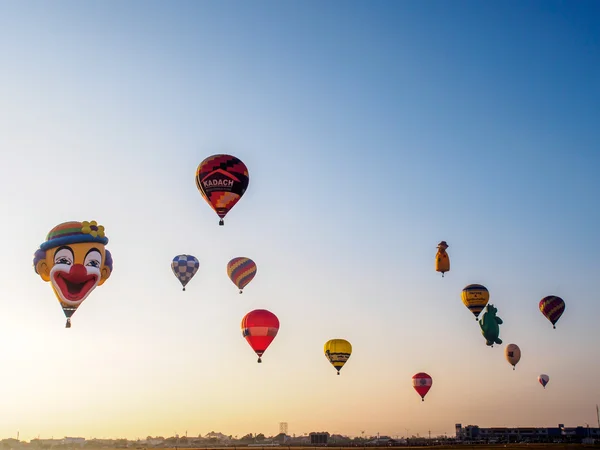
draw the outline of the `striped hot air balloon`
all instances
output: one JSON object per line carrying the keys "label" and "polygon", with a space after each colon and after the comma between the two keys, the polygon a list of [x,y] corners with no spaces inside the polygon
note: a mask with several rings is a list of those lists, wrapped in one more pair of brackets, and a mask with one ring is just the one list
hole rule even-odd
{"label": "striped hot air balloon", "polygon": [[261,358],[264,353],[278,333],[279,327],[279,320],[272,312],[262,309],[257,309],[246,314],[242,320],[241,324],[242,336],[246,339],[248,343],[258,356],[258,363],[262,362]]}
{"label": "striped hot air balloon", "polygon": [[342,339],[333,339],[326,342],[324,346],[324,351],[325,355],[328,360],[334,367],[337,371],[337,375],[340,375],[340,371],[345,364],[348,360],[351,355],[352,351],[352,347],[350,343],[346,340]]}
{"label": "striped hot air balloon", "polygon": [[427,373],[422,372],[415,374],[412,378],[414,388],[421,397],[423,402],[425,396],[431,388],[432,384],[432,379]]}
{"label": "striped hot air balloon", "polygon": [[238,287],[240,295],[242,293],[244,287],[256,276],[257,267],[255,263],[252,259],[244,257],[235,257],[227,263],[227,273],[232,282]]}
{"label": "striped hot air balloon", "polygon": [[489,291],[485,286],[477,284],[470,284],[463,289],[461,295],[463,303],[475,316],[475,320],[487,304],[489,300]]}
{"label": "striped hot air balloon", "polygon": [[565,309],[565,303],[563,299],[557,296],[548,296],[539,301],[539,308],[542,313],[552,324],[554,329],[556,328],[555,325],[559,319],[562,315]]}

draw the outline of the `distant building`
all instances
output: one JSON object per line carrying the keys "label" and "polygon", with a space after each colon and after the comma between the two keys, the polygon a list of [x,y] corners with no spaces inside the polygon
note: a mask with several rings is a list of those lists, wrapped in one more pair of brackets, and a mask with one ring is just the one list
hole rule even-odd
{"label": "distant building", "polygon": [[309,432],[311,445],[327,445],[330,434],[327,432],[311,432],[310,434]]}
{"label": "distant building", "polygon": [[81,437],[65,437],[63,440],[63,444],[70,445],[76,445],[83,446],[85,443],[85,438]]}
{"label": "distant building", "polygon": [[477,441],[494,443],[499,442],[561,442],[582,443],[584,438],[588,442],[600,440],[600,428],[595,428],[579,426],[575,427],[565,427],[564,424],[560,424],[556,427],[498,427],[484,428],[474,425],[468,425],[464,427],[460,424],[456,424],[456,439],[459,441]]}

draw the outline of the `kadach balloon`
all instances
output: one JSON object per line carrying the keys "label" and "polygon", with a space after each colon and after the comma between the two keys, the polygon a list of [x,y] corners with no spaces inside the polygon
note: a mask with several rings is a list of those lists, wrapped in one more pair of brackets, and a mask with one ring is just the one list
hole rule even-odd
{"label": "kadach balloon", "polygon": [[71,328],[71,318],[78,308],[97,286],[102,285],[111,275],[113,268],[113,262],[111,254],[105,247],[108,242],[104,227],[95,221],[70,221],[55,226],[47,235],[46,239],[35,253],[33,264],[35,272],[46,282],[50,283],[67,319],[66,328]]}
{"label": "kadach balloon", "polygon": [[242,295],[244,287],[255,277],[257,271],[257,267],[254,261],[249,258],[243,257],[236,257],[229,261],[227,265],[227,273],[230,279],[239,290]]}
{"label": "kadach balloon", "polygon": [[351,344],[347,340],[341,339],[333,339],[326,342],[324,346],[324,351],[325,355],[328,360],[333,366],[337,371],[337,375],[340,375],[340,371],[350,357],[352,352],[352,348]]}
{"label": "kadach balloon", "polygon": [[436,255],[435,264],[435,270],[442,273],[442,277],[444,277],[444,273],[450,271],[450,262],[449,257],[446,250],[449,247],[446,241],[442,241],[437,246],[438,250]]}
{"label": "kadach balloon", "polygon": [[270,311],[262,309],[257,309],[246,314],[242,320],[241,325],[242,335],[254,351],[258,356],[258,363],[262,362],[262,356],[277,335],[280,326],[278,318]]}
{"label": "kadach balloon", "polygon": [[249,182],[249,175],[247,167],[241,160],[234,156],[223,154],[219,154],[210,156],[201,162],[197,168],[195,179],[196,185],[198,189],[203,197],[220,218],[219,225],[224,225],[224,218],[228,213],[237,203],[246,192]]}
{"label": "kadach balloon", "polygon": [[199,267],[199,262],[197,258],[191,255],[182,254],[174,257],[171,264],[171,268],[175,276],[179,281],[183,287],[182,291],[185,291],[186,286],[191,280],[197,272]]}

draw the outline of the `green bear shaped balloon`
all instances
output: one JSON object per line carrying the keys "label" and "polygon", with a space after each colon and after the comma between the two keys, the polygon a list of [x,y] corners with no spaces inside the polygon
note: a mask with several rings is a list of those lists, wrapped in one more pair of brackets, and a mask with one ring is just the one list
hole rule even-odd
{"label": "green bear shaped balloon", "polygon": [[482,331],[482,335],[485,337],[487,346],[493,346],[494,343],[498,344],[502,344],[502,341],[499,337],[499,325],[503,323],[502,319],[496,316],[497,310],[492,304],[488,304],[486,308],[486,312],[484,313],[483,317],[479,322]]}

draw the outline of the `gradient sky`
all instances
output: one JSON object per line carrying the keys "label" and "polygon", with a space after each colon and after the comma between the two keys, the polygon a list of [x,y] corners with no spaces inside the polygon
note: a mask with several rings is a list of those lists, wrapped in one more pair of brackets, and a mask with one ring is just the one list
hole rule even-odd
{"label": "gradient sky", "polygon": [[[69,436],[143,438],[147,435],[277,433],[279,421],[288,421],[290,434],[324,430],[346,434],[453,434],[454,423],[488,426],[543,426],[595,424],[600,374],[598,317],[600,152],[600,3],[593,1],[274,1],[6,1],[0,2],[0,190],[2,197],[0,280],[1,437],[44,438]],[[32,255],[52,227],[68,220],[96,220],[106,227],[115,272],[79,307],[70,330],[50,286],[34,274]],[[221,226],[194,186],[195,167],[208,155],[224,152],[238,156],[250,169],[249,189]],[[499,337],[520,346],[523,355],[515,371],[504,358],[504,345],[487,347],[473,316],[461,302],[461,289],[472,282],[486,285],[503,321]],[[269,309],[280,318],[281,330],[260,363],[240,332],[241,317],[256,307]],[[241,297],[225,273],[226,262],[236,256],[250,256],[258,265],[257,275]],[[182,252],[198,256],[201,268],[184,293],[170,269],[171,258]],[[325,340],[346,337],[355,350],[339,377],[322,353]],[[568,306],[555,331],[537,307],[540,298],[559,294]],[[446,239],[452,266],[444,278],[434,271],[436,244]],[[423,403],[412,387],[411,376],[422,370],[433,376],[433,386]],[[551,376],[545,391],[536,381],[540,372]]]}

